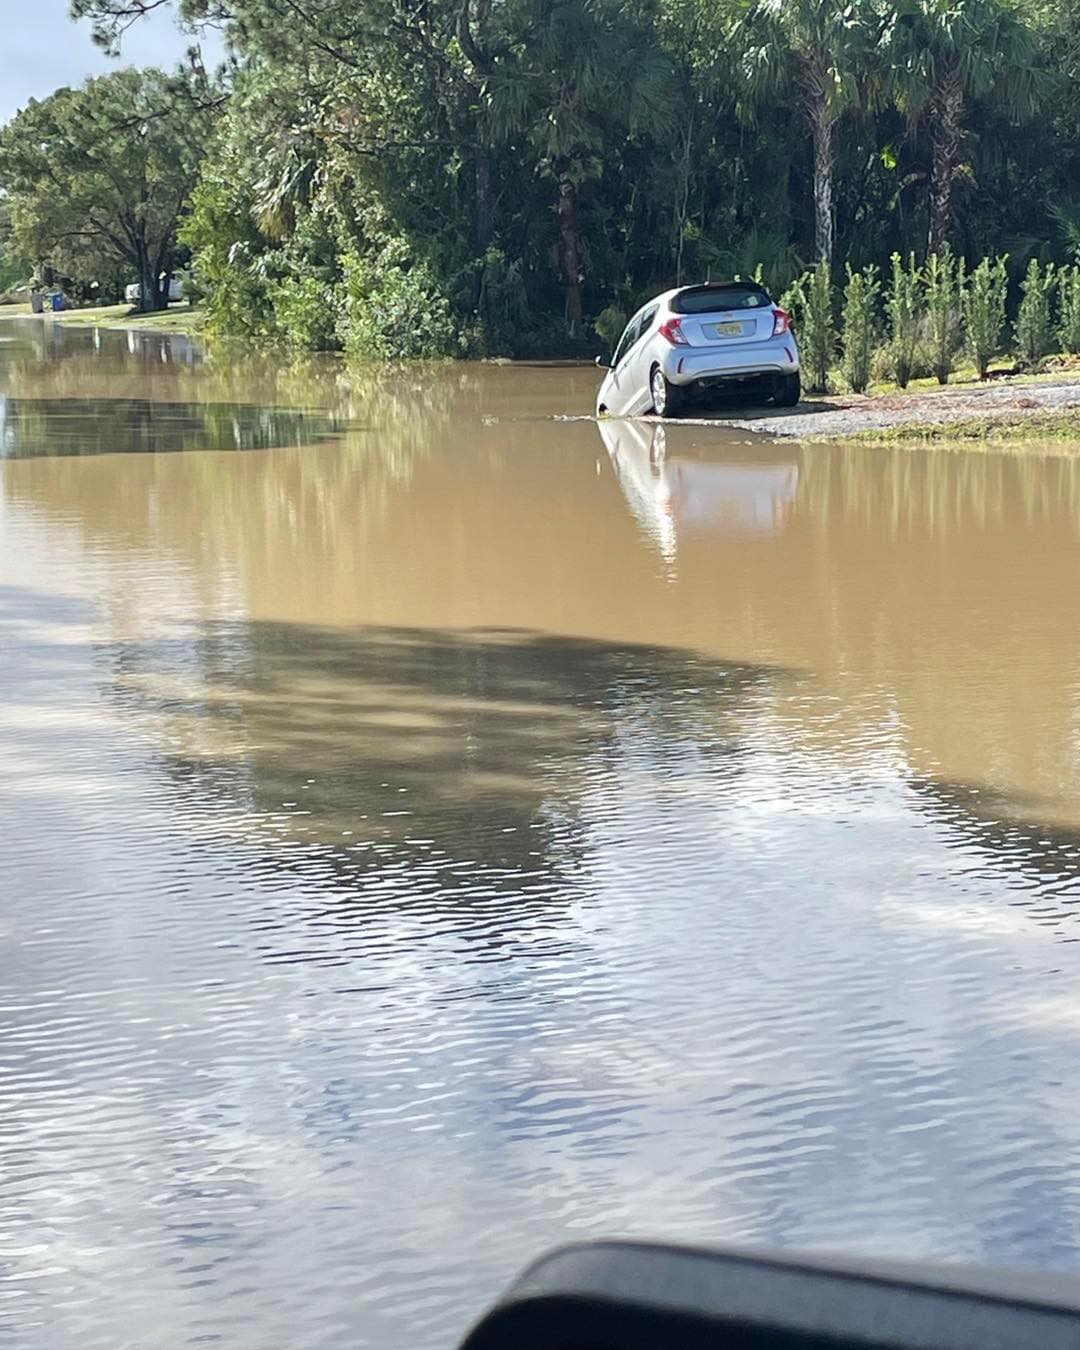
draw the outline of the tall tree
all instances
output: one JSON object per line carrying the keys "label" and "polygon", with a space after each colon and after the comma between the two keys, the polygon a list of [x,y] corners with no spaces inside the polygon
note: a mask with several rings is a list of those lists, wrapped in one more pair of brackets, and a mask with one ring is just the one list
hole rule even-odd
{"label": "tall tree", "polygon": [[19,253],[12,238],[9,204],[0,198],[0,295],[11,287],[26,282],[32,269]]}
{"label": "tall tree", "polygon": [[108,266],[130,269],[141,284],[140,309],[155,310],[168,305],[168,280],[175,263],[178,224],[194,185],[219,98],[202,76],[172,75],[153,70],[122,70],[88,82],[80,89],[62,89],[43,102],[32,102],[0,132],[0,184],[8,194],[13,235],[20,252],[89,281],[88,270]]}
{"label": "tall tree", "polygon": [[583,285],[588,265],[588,252],[580,221],[579,200],[582,189],[602,178],[606,156],[616,145],[646,130],[663,134],[672,118],[672,70],[667,58],[620,0],[533,0],[519,6],[511,43],[512,54],[489,81],[492,122],[509,139],[522,135],[538,157],[537,171],[553,184],[558,232],[559,269],[565,289],[565,319],[570,336],[580,336],[584,324]]}
{"label": "tall tree", "polygon": [[86,19],[90,21],[94,41],[114,55],[119,53],[123,37],[129,29],[142,19],[155,12],[172,11],[181,22],[190,26],[211,25],[220,26],[234,18],[235,7],[230,0],[70,0],[70,12],[73,19]]}
{"label": "tall tree", "polygon": [[898,104],[913,122],[925,117],[929,121],[932,153],[928,200],[928,253],[939,254],[947,247],[953,223],[953,188],[961,162],[967,112],[972,98],[993,97],[1010,113],[1022,114],[1034,108],[1040,82],[1037,68],[1035,33],[1007,0],[901,0],[889,18],[882,46]]}
{"label": "tall tree", "polygon": [[[459,351],[555,352],[559,326],[577,332],[601,308],[627,312],[674,279],[752,271],[762,262],[772,282],[795,276],[814,255],[859,267],[894,252],[942,248],[966,178],[964,243],[973,257],[989,249],[1065,262],[1080,231],[1080,121],[1073,93],[1080,56],[1080,0],[68,0],[114,49],[142,13],[171,11],[190,25],[223,24],[234,56],[229,107],[210,143],[185,237],[198,256],[223,330],[274,331],[302,344],[341,341],[350,304],[366,324],[433,303]],[[1031,102],[1040,68],[1054,80],[1039,96],[1044,117],[1024,124],[1014,113]]]}
{"label": "tall tree", "polygon": [[[238,54],[278,65],[293,85],[298,68],[311,71],[311,97],[322,96],[330,85],[339,88],[393,75],[405,63],[421,74],[431,102],[438,108],[463,160],[469,163],[474,195],[471,232],[481,251],[491,242],[493,211],[492,144],[484,112],[484,89],[502,52],[498,21],[503,5],[487,0],[425,0],[420,4],[387,4],[380,0],[324,0],[301,4],[293,0],[71,0],[72,17],[90,19],[95,40],[114,53],[119,51],[127,29],[150,12],[167,8],[194,33],[208,26],[224,29]],[[397,140],[411,148],[417,143],[409,127],[397,126]]]}
{"label": "tall tree", "polygon": [[813,194],[815,252],[817,259],[831,262],[834,245],[834,216],[835,128],[843,112],[873,87],[875,75],[871,62],[878,26],[877,15],[869,4],[842,4],[834,0],[759,0],[735,29],[734,40],[743,49],[743,65],[753,93],[758,97],[781,98],[794,96],[811,137],[813,149]]}

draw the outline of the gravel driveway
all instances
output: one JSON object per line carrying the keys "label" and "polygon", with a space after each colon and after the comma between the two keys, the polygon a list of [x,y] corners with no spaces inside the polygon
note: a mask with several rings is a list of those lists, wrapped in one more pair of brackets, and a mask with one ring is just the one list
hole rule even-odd
{"label": "gravel driveway", "polygon": [[791,410],[773,410],[753,416],[719,414],[705,419],[683,418],[681,422],[732,426],[773,437],[804,439],[839,438],[874,430],[915,423],[937,425],[980,418],[1012,418],[1058,409],[1080,407],[1080,380],[1073,378],[1047,383],[1012,381],[918,393],[871,397],[847,395],[805,400]]}

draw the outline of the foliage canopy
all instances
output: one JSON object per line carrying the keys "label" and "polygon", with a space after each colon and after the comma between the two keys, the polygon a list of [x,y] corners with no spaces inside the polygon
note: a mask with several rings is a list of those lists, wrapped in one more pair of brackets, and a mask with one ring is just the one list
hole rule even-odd
{"label": "foliage canopy", "polygon": [[216,99],[202,74],[170,76],[151,70],[121,70],[88,82],[80,89],[61,89],[42,102],[32,102],[0,132],[0,183],[8,194],[11,237],[17,252],[69,275],[91,280],[132,274],[142,286],[141,308],[156,309],[167,303],[168,279],[177,261],[177,227],[199,175]]}
{"label": "foliage canopy", "polygon": [[[682,281],[752,271],[759,262],[776,293],[819,258],[830,262],[832,278],[914,253],[920,269],[929,253],[974,263],[985,254],[1008,254],[1015,284],[1032,260],[1068,264],[1080,239],[1080,112],[1073,94],[1080,71],[1080,0],[756,0],[427,0],[420,5],[348,0],[73,0],[73,12],[95,22],[98,39],[115,48],[143,12],[170,7],[193,28],[214,23],[225,29],[233,54],[230,100],[208,145],[184,234],[217,328],[279,336],[298,344],[402,349],[402,316],[415,312],[414,355],[453,351],[530,353],[583,348],[599,315],[633,311],[644,295]],[[955,342],[955,303],[943,292],[938,346]],[[908,338],[892,335],[903,365]]]}

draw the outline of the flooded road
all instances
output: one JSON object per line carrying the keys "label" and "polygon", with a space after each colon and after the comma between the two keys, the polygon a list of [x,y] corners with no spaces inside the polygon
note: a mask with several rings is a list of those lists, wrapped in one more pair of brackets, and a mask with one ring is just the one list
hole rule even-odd
{"label": "flooded road", "polygon": [[1080,1269],[1080,757],[1080,457],[755,445],[721,430],[588,422],[595,371],[452,366],[345,378],[334,363],[201,356],[188,342],[25,324],[0,324],[0,825],[0,1334],[25,1350],[222,1344],[244,1350],[449,1347],[521,1263],[555,1242],[605,1234],[733,1241]]}

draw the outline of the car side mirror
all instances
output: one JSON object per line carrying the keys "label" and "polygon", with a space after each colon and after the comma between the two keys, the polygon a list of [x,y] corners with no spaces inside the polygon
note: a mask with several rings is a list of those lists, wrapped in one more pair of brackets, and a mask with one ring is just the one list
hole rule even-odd
{"label": "car side mirror", "polygon": [[597,355],[594,359],[594,364],[601,369],[611,369],[611,360],[600,355]]}
{"label": "car side mirror", "polygon": [[598,1243],[561,1249],[533,1265],[464,1340],[459,1350],[649,1350],[677,1346],[681,1350],[780,1350],[881,1350],[973,1350],[990,1345],[1072,1350],[1080,1343],[1080,1286],[1074,1278],[819,1257],[804,1254],[668,1248],[642,1243]]}

